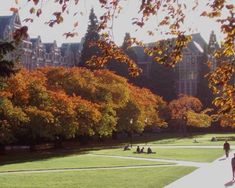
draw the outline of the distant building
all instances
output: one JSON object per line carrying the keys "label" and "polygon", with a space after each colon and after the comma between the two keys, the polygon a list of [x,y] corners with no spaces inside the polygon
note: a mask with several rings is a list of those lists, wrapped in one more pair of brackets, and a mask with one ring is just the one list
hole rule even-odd
{"label": "distant building", "polygon": [[185,94],[195,96],[197,95],[199,79],[200,65],[200,64],[205,62],[203,62],[204,52],[205,47],[206,48],[207,44],[200,34],[198,33],[199,34],[194,34],[193,33],[191,42],[189,42],[187,46],[183,51],[183,57],[182,61],[177,64],[175,70],[177,72],[178,78],[176,81],[177,94]]}
{"label": "distant building", "polygon": [[61,47],[61,54],[64,59],[63,60],[64,64],[61,65],[69,67],[77,66],[79,63],[80,58],[81,48],[82,47],[80,43],[63,43]]}
{"label": "distant building", "polygon": [[[18,14],[14,13],[13,15],[9,16],[0,16],[0,39],[5,40],[12,40],[13,35],[12,37],[14,31],[22,26],[21,23],[20,19]],[[31,59],[32,55],[32,43],[31,43],[29,38],[25,39],[24,39],[20,45],[20,48],[14,54],[14,56],[20,56],[20,61],[22,62],[23,66],[27,68],[27,69],[31,69],[32,67]]]}
{"label": "distant building", "polygon": [[216,68],[217,64],[216,60],[213,56],[214,52],[220,48],[216,38],[216,36],[213,30],[210,35],[208,46],[207,50],[208,60],[211,61],[212,65],[211,69],[214,70]]}
{"label": "distant building", "polygon": [[[168,87],[173,89],[176,91],[171,91],[172,93],[176,93],[176,95],[183,94],[191,95],[193,96],[197,96],[198,90],[198,86],[200,78],[200,74],[201,64],[205,62],[204,56],[206,52],[204,49],[207,49],[208,45],[199,33],[197,33],[192,35],[192,40],[188,43],[187,47],[183,51],[183,57],[182,61],[178,63],[172,72],[168,69],[165,69],[159,66],[155,66],[156,63],[145,53],[143,47],[137,46],[131,48],[136,54],[136,62],[143,71],[141,75],[142,77],[140,85],[145,86],[149,88],[157,94],[161,94],[161,91],[158,91],[158,89],[164,90],[168,92],[167,93],[171,92],[166,88],[154,88],[160,85],[153,82],[162,82],[161,87]],[[155,75],[156,69],[161,69],[161,71],[169,71],[165,74],[161,74],[161,78]],[[212,34],[211,40],[214,41],[210,43],[217,47],[214,34]],[[155,43],[149,43],[145,46],[154,46]],[[174,86],[172,86],[172,77],[174,80]],[[173,98],[169,96],[167,99]],[[167,82],[169,79],[169,83]],[[164,80],[164,82],[161,81]]]}
{"label": "distant building", "polygon": [[[80,43],[65,43],[60,47],[58,47],[56,41],[49,43],[42,43],[40,35],[36,38],[31,38],[24,39],[20,45],[19,49],[14,53],[14,56],[19,56],[22,64],[26,69],[31,70],[38,67],[45,66],[64,66],[69,67],[78,64],[80,56],[81,47]],[[0,40],[12,40],[12,35],[14,31],[22,26],[19,16],[16,12],[12,16],[0,16]]]}

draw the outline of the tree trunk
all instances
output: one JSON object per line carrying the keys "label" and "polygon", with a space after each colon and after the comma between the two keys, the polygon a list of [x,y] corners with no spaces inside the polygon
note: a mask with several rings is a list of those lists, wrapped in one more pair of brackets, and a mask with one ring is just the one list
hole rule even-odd
{"label": "tree trunk", "polygon": [[33,141],[31,144],[30,142],[30,152],[35,152],[36,150],[36,145]]}
{"label": "tree trunk", "polygon": [[115,140],[117,140],[117,132],[115,131],[113,131],[112,135],[112,139]]}
{"label": "tree trunk", "polygon": [[57,149],[59,149],[63,148],[63,146],[62,139],[58,136],[57,136],[54,143],[54,147]]}
{"label": "tree trunk", "polygon": [[5,145],[4,144],[0,144],[0,154],[3,155],[5,154]]}

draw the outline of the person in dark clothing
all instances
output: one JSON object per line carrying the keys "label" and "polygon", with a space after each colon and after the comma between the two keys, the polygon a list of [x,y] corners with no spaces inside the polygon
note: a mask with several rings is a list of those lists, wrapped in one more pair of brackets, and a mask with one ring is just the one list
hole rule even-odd
{"label": "person in dark clothing", "polygon": [[136,153],[140,153],[140,148],[141,147],[137,146]]}
{"label": "person in dark clothing", "polygon": [[234,152],[234,156],[231,161],[232,171],[233,179],[234,181],[235,168],[235,154]]}
{"label": "person in dark clothing", "polygon": [[144,147],[142,147],[140,151],[140,153],[144,153]]}
{"label": "person in dark clothing", "polygon": [[152,152],[151,148],[149,147],[148,146],[147,153],[147,154],[151,154]]}
{"label": "person in dark clothing", "polygon": [[223,146],[223,148],[225,152],[227,159],[229,155],[230,145],[227,141],[228,140],[226,140]]}
{"label": "person in dark clothing", "polygon": [[129,150],[130,150],[129,144],[123,147],[125,148],[123,149],[124,151]]}

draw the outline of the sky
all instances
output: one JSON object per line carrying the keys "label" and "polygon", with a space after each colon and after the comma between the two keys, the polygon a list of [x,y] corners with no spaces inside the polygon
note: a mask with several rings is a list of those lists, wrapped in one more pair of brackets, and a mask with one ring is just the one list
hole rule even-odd
{"label": "sky", "polygon": [[[36,37],[40,35],[43,42],[53,42],[55,39],[60,47],[61,43],[72,42],[80,42],[82,37],[85,35],[87,28],[88,22],[88,18],[90,13],[90,9],[93,8],[97,17],[102,16],[103,10],[99,7],[98,0],[80,0],[78,6],[74,6],[73,2],[69,6],[69,14],[65,15],[63,23],[59,25],[56,25],[52,28],[45,24],[45,22],[52,18],[51,14],[55,11],[61,10],[55,3],[54,5],[54,0],[43,0],[43,3],[38,5],[38,8],[42,7],[42,14],[39,19],[33,15],[34,21],[33,23],[28,23],[22,22],[23,25],[27,25],[29,28],[29,34],[31,38]],[[120,14],[114,22],[113,29],[113,39],[118,45],[122,44],[125,33],[130,32],[132,37],[136,37],[146,43],[156,41],[165,38],[169,38],[169,36],[165,36],[160,33],[160,31],[153,36],[149,36],[147,33],[147,30],[152,30],[153,27],[157,25],[157,22],[163,14],[160,14],[160,16],[150,19],[148,23],[144,27],[144,29],[140,29],[136,31],[137,27],[132,25],[132,18],[138,17],[137,12],[139,4],[137,0],[122,0],[123,9]],[[201,12],[205,9],[205,5],[201,5],[195,12],[190,11],[186,13],[188,18],[185,21],[185,26],[192,28],[192,33],[201,33],[202,37],[207,41],[209,40],[209,36],[212,30],[214,30],[217,36],[217,39],[220,41],[223,37],[220,31],[219,25],[213,20],[204,17],[200,17]],[[28,3],[28,0],[18,0],[19,3],[16,7],[15,0],[0,0],[0,16],[6,15],[10,15],[13,13],[10,10],[11,7],[15,7],[20,8],[20,17],[21,21],[31,16],[28,11],[32,6],[32,4]],[[63,33],[68,32],[73,30],[73,24],[78,21],[78,26],[75,30],[79,35],[73,38],[66,39]],[[185,2],[188,7],[192,6],[192,0],[180,0]],[[74,11],[79,13],[75,16],[73,16]]]}

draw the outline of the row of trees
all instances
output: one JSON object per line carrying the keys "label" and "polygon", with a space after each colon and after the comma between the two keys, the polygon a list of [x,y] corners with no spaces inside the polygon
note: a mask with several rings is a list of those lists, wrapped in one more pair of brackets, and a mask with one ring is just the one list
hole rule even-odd
{"label": "row of trees", "polygon": [[165,108],[166,103],[159,97],[151,93],[149,90],[137,87],[128,83],[126,79],[116,75],[110,71],[102,70],[91,71],[84,68],[74,68],[68,69],[60,67],[48,67],[29,72],[23,70],[11,77],[3,80],[3,88],[0,92],[0,141],[1,145],[18,142],[31,144],[32,148],[36,143],[47,140],[51,141],[67,139],[75,137],[91,136],[106,137],[110,136],[115,132],[126,132],[130,133],[137,132],[142,132],[145,126],[150,125],[162,126],[165,122],[160,116],[159,110]]}
{"label": "row of trees", "polygon": [[46,67],[29,72],[23,70],[9,78],[2,80],[3,84],[3,88],[0,92],[0,142],[1,146],[12,143],[19,143],[30,144],[32,148],[38,143],[44,141],[59,141],[76,137],[80,138],[96,136],[99,137],[109,137],[120,132],[127,132],[130,136],[134,133],[141,133],[146,126],[166,126],[169,121],[177,123],[186,130],[185,125],[201,127],[206,127],[210,125],[210,117],[202,111],[202,103],[196,98],[182,95],[179,99],[171,101],[168,106],[160,97],[155,95],[147,89],[137,87],[128,83],[126,79],[107,70],[97,70],[93,71],[83,68]]}

